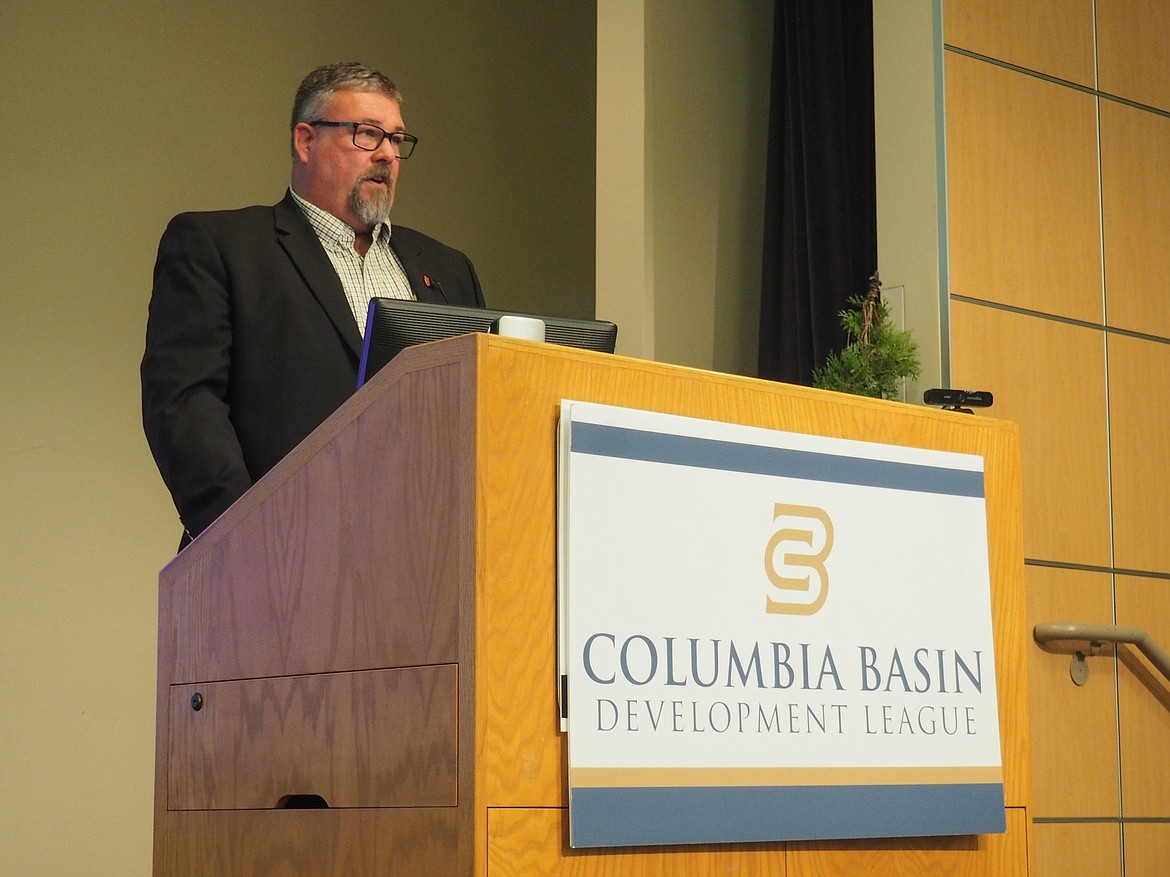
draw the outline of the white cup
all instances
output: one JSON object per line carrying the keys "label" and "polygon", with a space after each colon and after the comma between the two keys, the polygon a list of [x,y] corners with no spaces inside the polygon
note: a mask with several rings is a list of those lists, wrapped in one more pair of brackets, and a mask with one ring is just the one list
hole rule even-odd
{"label": "white cup", "polygon": [[504,315],[499,318],[496,325],[498,335],[503,336],[541,342],[545,340],[545,322],[538,318],[513,315]]}

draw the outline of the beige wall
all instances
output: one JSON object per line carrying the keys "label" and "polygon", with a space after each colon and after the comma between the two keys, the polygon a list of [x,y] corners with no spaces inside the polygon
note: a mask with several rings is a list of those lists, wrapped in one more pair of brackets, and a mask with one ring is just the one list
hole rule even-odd
{"label": "beige wall", "polygon": [[940,155],[936,108],[938,92],[935,3],[900,0],[873,0],[876,177],[879,272],[884,296],[898,325],[913,332],[922,368],[919,380],[907,382],[904,400],[920,403],[924,389],[949,385],[947,349],[944,343],[946,310],[942,304],[941,279],[945,271],[940,250],[940,202],[939,193]]}
{"label": "beige wall", "polygon": [[357,57],[386,69],[405,91],[404,117],[422,144],[401,175],[399,218],[461,247],[474,259],[492,304],[578,315],[593,314],[593,260],[595,23],[592,4],[502,0],[485,3],[398,2],[389,7],[353,2],[223,2],[170,5],[138,0],[48,5],[27,0],[0,3],[0,298],[0,692],[0,873],[29,877],[142,875],[150,871],[157,571],[174,553],[179,525],[146,448],[139,425],[137,372],[155,247],[166,221],[174,212],[275,202],[288,181],[287,120],[293,90],[303,73],[320,62]]}
{"label": "beige wall", "polygon": [[[1145,627],[1163,646],[1170,644],[1170,550],[1165,533],[1170,514],[1170,416],[1158,400],[1170,363],[1170,301],[1166,269],[1170,222],[1170,26],[1164,0],[947,0],[944,8],[947,196],[953,369],[956,386],[990,389],[997,395],[993,414],[1020,422],[1023,440],[1025,539],[1030,624],[1071,620]],[[1124,647],[1119,662],[1110,647],[1089,660],[1091,678],[1080,688],[1069,679],[1070,648],[1054,654],[1033,647],[1029,666],[1034,768],[1033,834],[1037,877],[1085,873],[1134,877],[1170,873],[1170,807],[1164,764],[1170,740],[1170,685]]]}
{"label": "beige wall", "polygon": [[659,361],[748,375],[756,374],[773,11],[771,4],[750,0],[704,0],[682,3],[671,0],[598,0],[597,315],[619,322],[618,352]]}
{"label": "beige wall", "polygon": [[759,293],[762,265],[763,221],[773,12],[770,4],[752,0],[681,3],[660,0],[646,5],[646,97],[648,220],[655,306],[655,360],[747,375],[757,374]]}
{"label": "beige wall", "polygon": [[[146,874],[150,859],[157,570],[172,556],[179,527],[140,432],[137,371],[155,247],[167,219],[178,211],[274,202],[287,184],[287,118],[292,92],[306,69],[324,61],[359,57],[387,70],[407,94],[403,117],[422,142],[402,174],[397,218],[459,246],[475,260],[491,305],[582,316],[598,313],[618,320],[637,355],[748,374],[754,368],[771,7],[753,0],[633,3],[645,40],[629,44],[619,0],[551,4],[535,0],[445,3],[399,2],[389,10],[358,2],[202,3],[171,7],[142,0],[51,5],[11,0],[0,5],[0,352],[0,485],[0,791],[0,873],[52,877]],[[617,206],[633,197],[646,205],[635,238],[646,241],[631,279],[623,261],[594,258],[630,233]],[[615,116],[642,129],[631,155],[620,137],[598,147],[597,129]],[[640,87],[644,112],[608,105],[631,90]],[[613,168],[624,163],[648,169],[630,186]],[[659,316],[640,331],[641,312]]]}

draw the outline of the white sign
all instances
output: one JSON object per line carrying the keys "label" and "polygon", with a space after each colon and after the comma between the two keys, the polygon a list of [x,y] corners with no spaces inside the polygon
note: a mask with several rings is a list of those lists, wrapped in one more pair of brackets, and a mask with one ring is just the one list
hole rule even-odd
{"label": "white sign", "polygon": [[1006,830],[991,621],[982,457],[774,431],[566,401],[560,426],[559,647],[568,734],[571,844],[576,847],[988,833]]}

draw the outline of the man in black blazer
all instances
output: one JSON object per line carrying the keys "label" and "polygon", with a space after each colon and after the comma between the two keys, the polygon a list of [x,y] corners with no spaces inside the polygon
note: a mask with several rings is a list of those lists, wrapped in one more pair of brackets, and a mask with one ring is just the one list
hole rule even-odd
{"label": "man in black blazer", "polygon": [[179,215],[172,220],[160,241],[141,369],[144,425],[150,447],[185,528],[184,542],[200,533],[354,392],[367,302],[375,294],[482,307],[485,301],[473,266],[464,254],[414,230],[388,223],[399,166],[417,141],[403,129],[398,89],[381,73],[359,64],[334,64],[312,71],[298,89],[291,121],[293,166],[289,193],[275,206]]}

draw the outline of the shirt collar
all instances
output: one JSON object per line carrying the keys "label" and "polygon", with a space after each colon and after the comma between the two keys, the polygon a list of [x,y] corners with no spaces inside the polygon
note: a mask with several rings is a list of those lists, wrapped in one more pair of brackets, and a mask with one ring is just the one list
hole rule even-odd
{"label": "shirt collar", "polygon": [[[353,228],[337,217],[302,198],[290,187],[289,191],[294,200],[304,213],[315,233],[324,245],[334,245],[353,250],[356,234]],[[392,230],[390,224],[379,222],[373,227],[372,234],[374,243],[389,245]]]}

